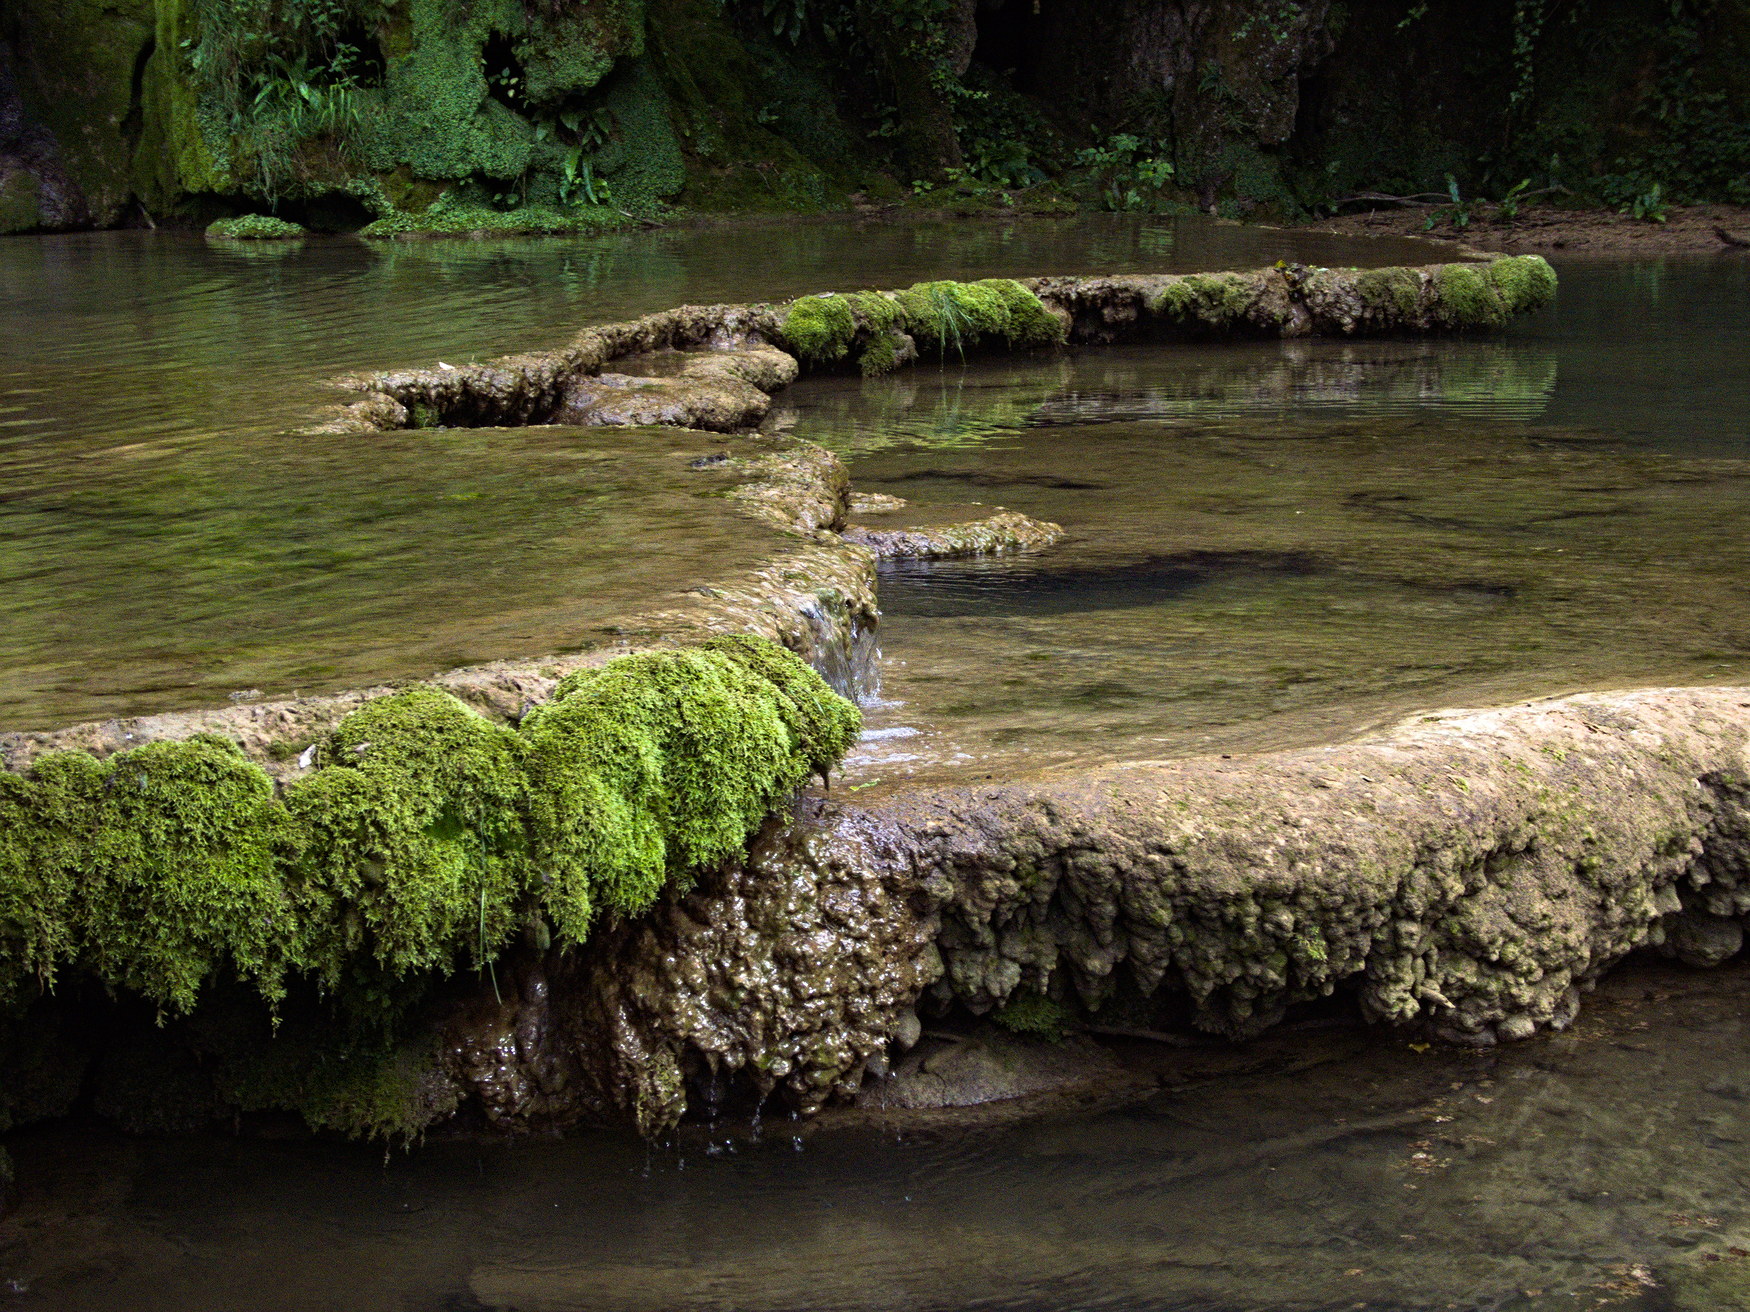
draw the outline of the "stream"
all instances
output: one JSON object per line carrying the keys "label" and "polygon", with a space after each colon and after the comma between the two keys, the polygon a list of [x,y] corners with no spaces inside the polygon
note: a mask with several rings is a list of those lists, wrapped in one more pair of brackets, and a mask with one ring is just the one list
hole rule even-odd
{"label": "stream", "polygon": [[656,597],[720,564],[733,570],[755,530],[650,474],[694,456],[699,438],[580,435],[528,429],[337,437],[290,434],[340,397],[324,381],[347,370],[464,363],[563,344],[580,329],[690,302],[779,298],[836,288],[904,286],[924,278],[1255,267],[1277,259],[1385,263],[1439,259],[1429,242],[1345,239],[1190,221],[1091,218],[1006,225],[831,223],[698,228],[573,240],[209,243],[196,234],[122,231],[0,241],[0,730],[43,729],[75,721],[206,707],[235,694],[314,693],[580,646],[590,626],[633,596]]}
{"label": "stream", "polygon": [[[1117,1045],[1131,1084],[1020,1117],[993,1111],[691,1127],[663,1146],[600,1132],[508,1144],[439,1137],[410,1152],[319,1140],[266,1120],[247,1137],[128,1138],[81,1119],[11,1132],[20,1207],[0,1225],[0,1306],[63,1312],[844,1312],[1103,1309],[1137,1312],[1726,1311],[1750,1285],[1748,967],[1696,973],[1649,959],[1609,976],[1569,1031],[1486,1051],[1433,1047],[1324,1017],[1244,1045]],[[767,425],[826,443],[849,458],[858,488],[906,497],[921,516],[974,518],[997,504],[1064,524],[1067,541],[1042,555],[888,569],[882,578],[884,685],[846,782],[866,789],[1187,752],[1250,751],[1350,736],[1420,708],[1646,683],[1750,680],[1750,264],[1564,264],[1558,306],[1495,340],[1287,342],[1079,352],[1035,362],[938,360],[885,380],[813,379],[781,395]],[[537,428],[318,439],[285,435],[330,398],[318,381],[343,369],[462,361],[559,343],[579,327],[672,305],[954,277],[1437,260],[1428,248],[1180,221],[1087,218],[1006,225],[813,225],[686,230],[553,242],[308,243],[225,251],[183,234],[111,233],[0,241],[0,728],[205,704],[235,688],[306,691],[555,647],[625,598],[736,560],[748,534],[694,496],[650,492],[698,441]]]}

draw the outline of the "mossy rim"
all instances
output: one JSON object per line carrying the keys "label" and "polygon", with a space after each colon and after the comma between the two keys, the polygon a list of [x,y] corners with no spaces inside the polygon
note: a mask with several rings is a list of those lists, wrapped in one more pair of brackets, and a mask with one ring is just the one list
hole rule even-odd
{"label": "mossy rim", "polygon": [[521,928],[562,944],[583,942],[600,911],[633,916],[702,869],[740,855],[753,830],[811,777],[829,770],[856,739],[861,716],[801,659],[767,639],[734,634],[686,648],[629,655],[567,677],[548,702],[514,726],[493,722],[438,688],[414,687],[360,706],[311,749],[315,768],[279,787],[231,741],[210,735],[147,744],[101,760],[76,750],[47,754],[25,774],[0,773],[0,1002],[23,1004],[71,974],[144,997],[167,1015],[191,1011],[207,985],[224,974],[247,982],[271,1006],[301,977],[328,991],[374,995],[412,976],[488,966]]}

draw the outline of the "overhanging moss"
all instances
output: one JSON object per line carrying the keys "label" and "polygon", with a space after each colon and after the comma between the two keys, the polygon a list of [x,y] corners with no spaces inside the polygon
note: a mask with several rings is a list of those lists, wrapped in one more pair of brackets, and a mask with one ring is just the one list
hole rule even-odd
{"label": "overhanging moss", "polygon": [[444,692],[416,688],[363,705],[317,747],[317,768],[276,796],[270,778],[228,741],[210,737],[148,744],[101,761],[76,751],[43,756],[27,776],[0,775],[0,999],[19,1001],[70,972],[140,995],[169,1013],[188,1012],[211,979],[232,974],[273,1005],[299,977],[341,996],[360,990],[371,1005],[391,999],[398,981],[437,978],[461,965],[488,966],[518,927],[548,915],[563,938],[582,939],[597,905],[635,914],[669,883],[738,853],[754,827],[812,774],[827,771],[855,739],[860,717],[802,660],[763,638],[717,638],[696,649],[630,655],[567,678],[552,701],[514,729],[486,719]]}
{"label": "overhanging moss", "polygon": [[802,360],[817,364],[840,360],[849,352],[859,327],[848,297],[834,293],[803,297],[793,303],[782,324],[782,333],[786,346]]}
{"label": "overhanging moss", "polygon": [[79,841],[62,851],[75,858],[72,908],[79,963],[111,986],[132,989],[167,1007],[190,1008],[204,980],[225,963],[275,997],[280,991],[284,938],[289,928],[274,851],[286,821],[267,776],[228,741],[202,736],[182,742],[154,742],[102,762],[64,761],[56,779],[54,811],[74,814]]}
{"label": "overhanging moss", "polygon": [[541,902],[562,935],[581,938],[598,901],[625,915],[644,911],[668,881],[739,854],[751,833],[779,800],[828,767],[854,742],[860,721],[853,706],[829,692],[814,671],[772,643],[746,637],[725,637],[691,650],[654,654],[575,673],[560,683],[553,698],[525,721],[536,863],[547,878]]}
{"label": "overhanging moss", "polygon": [[325,766],[287,790],[284,801],[293,834],[287,846],[289,884],[299,936],[292,949],[295,967],[335,987],[348,964],[365,957],[392,977],[427,969],[449,969],[459,954],[477,966],[492,958],[513,929],[513,911],[530,879],[523,816],[527,806],[521,742],[515,731],[486,720],[444,692],[414,689],[368,704],[344,719],[320,750]]}

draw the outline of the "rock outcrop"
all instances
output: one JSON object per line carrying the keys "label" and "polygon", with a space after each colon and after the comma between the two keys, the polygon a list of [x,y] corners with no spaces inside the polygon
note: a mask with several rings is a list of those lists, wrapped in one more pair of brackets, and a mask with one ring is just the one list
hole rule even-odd
{"label": "rock outcrop", "polygon": [[1062,526],[1033,519],[1015,512],[1001,511],[982,519],[952,524],[889,529],[852,525],[843,532],[846,540],[871,549],[878,559],[941,559],[999,554],[1050,547],[1063,538]]}
{"label": "rock outcrop", "polygon": [[[1368,336],[1492,330],[1549,302],[1556,290],[1556,275],[1538,255],[1411,268],[1319,269],[1292,266],[1240,272],[924,283],[898,291],[805,296],[784,304],[685,306],[583,331],[568,347],[465,366],[352,375],[335,382],[361,395],[325,416],[317,431],[358,432],[425,426],[482,426],[561,422],[696,422],[746,428],[765,412],[751,389],[768,394],[795,378],[793,357],[814,370],[883,373],[919,359],[982,352],[1035,350],[1061,344],[1247,337]],[[608,366],[636,356],[642,364],[674,352],[691,353],[666,380],[621,374]]]}
{"label": "rock outcrop", "polygon": [[1713,964],[1736,950],[1750,905],[1750,690],[1725,688],[1590,694],[1499,709],[1431,714],[1356,744],[1255,756],[1133,764],[1024,782],[899,793],[871,802],[818,802],[759,843],[751,859],[600,943],[568,990],[589,1019],[567,1044],[592,1067],[593,1110],[660,1127],[702,1089],[778,1092],[804,1112],[851,1088],[916,1038],[915,1009],[985,1014],[1022,999],[1049,999],[1070,1018],[1118,1014],[1245,1039],[1278,1022],[1297,1004],[1341,993],[1369,1019],[1469,1045],[1520,1039],[1572,1021],[1585,989],[1632,950],[1666,943],[1683,959]]}

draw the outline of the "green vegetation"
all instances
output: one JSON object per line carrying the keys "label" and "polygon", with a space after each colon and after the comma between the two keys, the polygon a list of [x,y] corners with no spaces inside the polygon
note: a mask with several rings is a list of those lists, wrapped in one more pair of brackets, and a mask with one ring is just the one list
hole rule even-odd
{"label": "green vegetation", "polygon": [[1439,266],[1434,278],[1435,302],[1432,312],[1440,323],[1451,328],[1494,328],[1502,326],[1515,314],[1544,305],[1555,295],[1556,276],[1546,261],[1536,255],[1500,258],[1487,265],[1450,264]]}
{"label": "green vegetation", "polygon": [[1154,304],[1156,311],[1185,323],[1220,329],[1232,326],[1244,320],[1259,294],[1256,280],[1239,273],[1225,272],[1212,274],[1194,274],[1173,281],[1164,288]]}
{"label": "green vegetation", "polygon": [[1018,991],[991,1014],[991,1018],[999,1025],[1013,1032],[1045,1039],[1054,1043],[1062,1042],[1074,1028],[1075,1015],[1068,1007],[1039,992]]}
{"label": "green vegetation", "polygon": [[781,329],[786,347],[809,364],[829,366],[854,355],[865,374],[885,373],[897,366],[899,334],[909,335],[919,350],[933,352],[940,358],[999,343],[1010,349],[1031,349],[1063,343],[1067,327],[1031,291],[1012,279],[989,279],[971,283],[939,281],[918,284],[897,293],[868,292],[804,297],[791,304]]}
{"label": "green vegetation", "polygon": [[855,739],[859,715],[798,658],[762,639],[730,636],[688,650],[627,656],[567,678],[551,700],[515,729],[489,721],[441,691],[416,688],[361,706],[318,744],[317,768],[276,795],[269,777],[228,742],[208,737],[148,744],[101,761],[80,753],[49,754],[25,776],[0,774],[0,989],[16,1003],[70,974],[143,996],[166,1014],[187,1013],[214,980],[233,976],[276,1005],[294,980],[308,980],[361,1012],[406,1001],[400,986],[491,963],[518,927],[545,916],[564,941],[582,941],[598,906],[633,915],[699,868],[734,857],[760,822],[812,774],[827,771]]}
{"label": "green vegetation", "polygon": [[361,237],[392,237],[414,235],[535,235],[584,234],[621,230],[637,222],[621,211],[603,206],[581,204],[560,209],[534,204],[503,211],[476,204],[452,203],[447,195],[420,213],[395,212],[374,220],[358,231]]}
{"label": "green vegetation", "polygon": [[563,936],[581,938],[599,904],[625,915],[647,908],[665,885],[733,856],[778,801],[830,767],[855,740],[860,721],[853,706],[830,692],[812,669],[771,643],[738,636],[712,639],[695,649],[646,656],[571,675],[525,723],[533,851],[546,880],[541,905]]}
{"label": "green vegetation", "polygon": [[1359,316],[1351,309],[1336,318],[1343,331],[1455,330],[1500,328],[1514,316],[1546,305],[1556,293],[1556,273],[1541,256],[1502,257],[1486,264],[1443,264],[1430,277],[1415,269],[1394,267],[1365,270],[1307,269],[1278,264],[1276,271],[1184,275],[1167,279],[1150,308],[1185,331],[1224,334],[1239,331],[1275,333],[1285,325],[1293,298],[1316,314],[1333,305],[1360,306]]}
{"label": "green vegetation", "polygon": [[[595,223],[573,212],[608,207],[650,216],[677,202],[705,210],[822,210],[854,196],[974,210],[1087,208],[1282,217],[1401,197],[1437,203],[1436,221],[1462,228],[1483,212],[1512,220],[1532,199],[1605,204],[1655,221],[1667,206],[1708,199],[1750,203],[1750,27],[1741,7],[1716,0],[1485,0],[1463,12],[1401,0],[1323,7],[1217,1],[1196,21],[1114,10],[1080,22],[1063,5],[974,6],[943,0],[197,0],[17,0],[0,25],[31,120],[46,127],[95,222],[122,222],[135,200],[151,215],[204,222],[241,203],[316,227],[359,227],[355,182],[373,182],[406,224],[444,195],[456,212],[400,231],[588,231]],[[17,169],[0,173],[0,231],[75,221],[54,186]],[[470,210],[523,216],[501,228],[458,215]],[[1143,70],[1174,68],[1170,86]]]}
{"label": "green vegetation", "polygon": [[306,231],[301,225],[267,215],[251,214],[234,218],[217,220],[206,228],[206,237],[220,239],[266,241],[292,239],[304,236]]}

